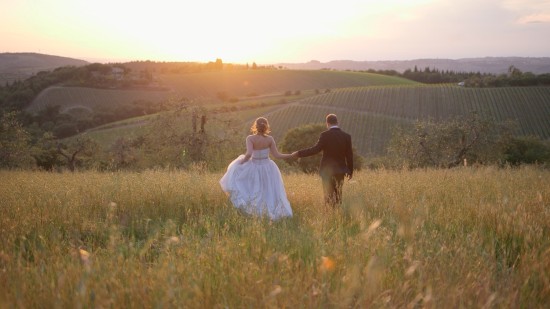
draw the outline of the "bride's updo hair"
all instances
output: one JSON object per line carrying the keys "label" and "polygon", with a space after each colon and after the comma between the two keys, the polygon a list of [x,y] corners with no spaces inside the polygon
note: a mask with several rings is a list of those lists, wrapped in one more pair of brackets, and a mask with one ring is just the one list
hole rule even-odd
{"label": "bride's updo hair", "polygon": [[251,128],[252,133],[265,136],[271,132],[267,119],[263,117],[258,117],[255,121],[252,127]]}

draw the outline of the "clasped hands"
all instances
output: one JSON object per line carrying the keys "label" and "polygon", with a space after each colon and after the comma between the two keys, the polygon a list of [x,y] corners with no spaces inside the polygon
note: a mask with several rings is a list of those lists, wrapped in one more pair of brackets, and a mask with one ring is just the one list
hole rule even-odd
{"label": "clasped hands", "polygon": [[292,152],[293,153],[286,155],[289,156],[285,159],[289,160],[292,159],[296,159],[300,158],[298,154],[298,151],[296,151]]}

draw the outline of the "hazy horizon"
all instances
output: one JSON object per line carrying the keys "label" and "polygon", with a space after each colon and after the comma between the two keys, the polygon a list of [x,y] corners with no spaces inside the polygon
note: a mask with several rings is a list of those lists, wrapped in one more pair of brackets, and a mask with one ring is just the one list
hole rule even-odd
{"label": "hazy horizon", "polygon": [[324,62],[337,60],[382,61],[421,59],[452,59],[494,57],[550,57],[550,0],[489,0],[481,1],[421,0],[413,1],[399,0],[379,1],[341,0],[337,5],[308,0],[299,2],[285,1],[269,3],[247,0],[236,0],[231,2],[208,0],[189,4],[166,0],[158,0],[153,4],[99,0],[92,3],[79,0],[28,1],[4,0],[0,14],[0,36],[3,42],[0,52],[32,52],[74,58],[93,62],[160,61],[190,61],[205,62],[220,58],[225,62],[240,63],[301,63],[313,60]]}

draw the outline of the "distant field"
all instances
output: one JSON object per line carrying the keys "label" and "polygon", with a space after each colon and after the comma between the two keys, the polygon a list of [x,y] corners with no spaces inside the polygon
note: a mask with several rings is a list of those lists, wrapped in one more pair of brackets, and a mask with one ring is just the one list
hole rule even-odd
{"label": "distant field", "polygon": [[379,85],[418,84],[405,79],[374,74],[350,72],[322,71],[256,70],[244,71],[213,72],[182,74],[165,74],[156,76],[162,86],[170,91],[145,90],[98,89],[81,87],[51,87],[42,92],[32,103],[28,108],[29,111],[36,111],[48,105],[59,105],[64,110],[79,108],[94,110],[103,106],[113,106],[130,103],[137,100],[148,101],[155,103],[169,99],[177,101],[189,100],[209,102],[218,101],[217,94],[224,91],[229,97],[235,97],[241,100],[253,99],[258,96],[273,95],[282,95],[289,90],[291,93],[317,90],[321,92],[331,89],[362,86]]}
{"label": "distant field", "polygon": [[398,125],[408,125],[419,119],[444,119],[459,115],[465,115],[474,110],[481,114],[499,121],[514,120],[518,125],[518,135],[533,135],[545,139],[550,138],[550,87],[473,89],[447,85],[437,86],[402,86],[364,87],[340,89],[324,94],[304,99],[295,104],[285,106],[269,114],[271,125],[278,129],[273,134],[280,139],[287,130],[302,124],[322,123],[326,114],[332,112],[339,115],[342,128],[352,134],[354,145],[362,155],[379,154],[383,153],[391,136],[392,128]]}
{"label": "distant field", "polygon": [[62,112],[75,108],[82,108],[92,110],[100,109],[103,107],[114,107],[118,104],[127,104],[136,101],[149,101],[155,103],[165,100],[170,97],[170,93],[166,91],[132,90],[116,90],[100,89],[80,87],[51,87],[41,92],[38,96],[27,109],[33,113],[49,105],[59,105]]}
{"label": "distant field", "polygon": [[12,71],[8,72],[0,72],[0,86],[5,86],[6,84],[7,83],[11,83],[10,84],[18,80],[23,80],[32,76],[32,73],[28,73],[16,71]]}
{"label": "distant field", "polygon": [[493,117],[497,120],[517,119],[524,129],[523,134],[537,134],[550,138],[550,87],[513,87],[491,88],[467,88],[451,85],[416,85],[414,86],[368,87],[342,89],[323,95],[306,99],[301,103],[309,105],[333,107],[339,109],[351,109],[356,111],[373,113],[414,120],[430,117],[436,119],[444,119],[474,111]]}
{"label": "distant field", "polygon": [[246,96],[250,94],[264,94],[281,93],[288,91],[315,89],[322,91],[334,88],[385,85],[419,84],[416,82],[401,78],[367,73],[315,70],[250,70],[246,71],[210,72],[191,74],[163,75],[159,77],[162,84],[174,90],[180,96],[185,96],[191,98],[212,96],[219,92],[225,92],[233,96]]}

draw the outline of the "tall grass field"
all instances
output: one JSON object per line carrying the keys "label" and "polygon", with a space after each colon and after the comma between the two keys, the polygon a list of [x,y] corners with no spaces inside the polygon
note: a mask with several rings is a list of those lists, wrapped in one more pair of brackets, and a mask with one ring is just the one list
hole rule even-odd
{"label": "tall grass field", "polygon": [[331,209],[323,205],[320,179],[316,175],[284,174],[283,178],[294,213],[292,218],[276,221],[245,216],[234,209],[219,186],[220,173],[209,173],[197,168],[190,171],[103,172],[59,173],[0,171],[0,308],[266,308],[422,308],[542,308],[550,305],[550,171],[533,168],[508,169],[486,168],[465,168],[452,170],[360,171],[344,187],[344,201],[341,208]]}

